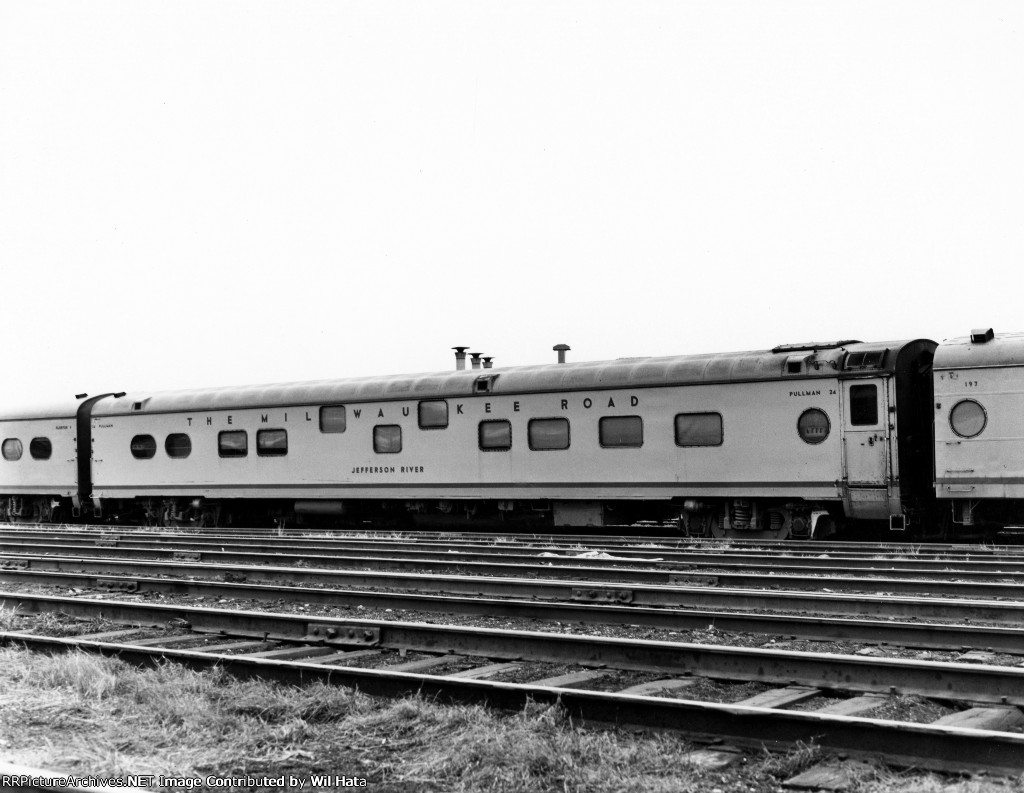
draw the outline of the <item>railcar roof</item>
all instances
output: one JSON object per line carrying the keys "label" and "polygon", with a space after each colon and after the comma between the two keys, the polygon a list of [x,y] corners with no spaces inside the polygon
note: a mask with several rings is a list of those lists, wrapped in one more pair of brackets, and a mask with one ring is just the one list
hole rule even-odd
{"label": "railcar roof", "polygon": [[[467,397],[477,393],[475,382],[482,377],[494,378],[488,394],[641,387],[656,385],[833,377],[841,370],[847,353],[893,351],[892,355],[882,356],[878,371],[892,371],[898,352],[911,341],[870,343],[851,342],[786,345],[775,350],[645,358],[628,358],[600,361],[385,376],[151,393],[132,393],[117,399],[106,399],[96,404],[93,415],[235,409],[256,406],[308,405],[410,399]],[[789,373],[788,366],[800,363],[799,373]]]}
{"label": "railcar roof", "polygon": [[48,401],[27,405],[10,405],[4,404],[0,405],[0,421],[53,418],[73,421],[82,401],[72,398],[66,400]]}
{"label": "railcar roof", "polygon": [[1024,333],[995,333],[988,341],[972,341],[972,337],[956,338],[942,341],[936,352],[934,366],[936,370],[941,370],[976,367],[1024,366]]}

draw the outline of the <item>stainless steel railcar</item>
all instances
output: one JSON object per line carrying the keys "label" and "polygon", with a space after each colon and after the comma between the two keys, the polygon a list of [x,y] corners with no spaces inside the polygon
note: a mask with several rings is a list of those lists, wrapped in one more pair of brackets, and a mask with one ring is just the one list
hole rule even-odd
{"label": "stainless steel railcar", "polygon": [[0,517],[0,521],[49,521],[69,517],[72,500],[78,498],[79,462],[77,419],[80,403],[70,399],[53,405],[0,411]]}
{"label": "stainless steel railcar", "polygon": [[[62,481],[62,497],[70,509],[133,520],[198,525],[271,516],[278,522],[321,515],[359,520],[387,515],[397,522],[526,520],[564,526],[674,519],[691,534],[786,537],[823,533],[845,520],[888,520],[895,529],[913,523],[932,500],[930,365],[935,343],[918,340],[878,344],[848,342],[783,346],[770,351],[546,365],[241,388],[106,396],[87,400],[78,408],[78,454],[82,464],[76,489]],[[24,458],[0,465],[0,492],[11,498],[13,484],[31,490]],[[32,434],[0,425],[11,438]]]}
{"label": "stainless steel railcar", "polygon": [[972,332],[970,337],[946,340],[939,347],[934,361],[935,471],[936,497],[949,508],[943,513],[952,524],[977,533],[988,529],[1024,525],[1024,334],[994,334],[990,328]]}

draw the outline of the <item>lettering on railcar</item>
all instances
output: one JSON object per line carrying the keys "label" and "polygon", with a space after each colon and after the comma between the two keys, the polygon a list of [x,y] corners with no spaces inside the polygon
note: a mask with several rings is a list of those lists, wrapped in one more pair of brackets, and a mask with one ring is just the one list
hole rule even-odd
{"label": "lettering on railcar", "polygon": [[424,473],[425,467],[421,465],[417,466],[357,466],[352,468],[351,473],[355,475],[362,474],[389,474],[400,473],[405,474],[420,473]]}
{"label": "lettering on railcar", "polygon": [[[581,402],[583,408],[588,410],[592,408],[594,404],[594,399],[590,397],[584,397]],[[637,407],[639,404],[639,397],[635,395],[629,395],[629,403],[630,407]],[[569,406],[570,400],[564,398],[560,400],[561,410],[568,410]],[[607,404],[607,408],[615,408],[616,404],[613,397],[609,397]]]}
{"label": "lettering on railcar", "polygon": [[789,391],[789,397],[821,396],[821,389],[815,390],[793,391]]}
{"label": "lettering on railcar", "polygon": [[[511,408],[511,412],[518,413],[523,411],[522,401],[516,398],[508,403],[489,400],[484,402],[476,403],[484,414],[500,413]],[[568,411],[571,404],[589,410],[604,403],[604,398],[587,396],[576,399],[558,397],[561,410]],[[201,421],[205,418],[205,426],[212,426],[216,424],[235,425],[235,414],[219,413],[198,418],[191,416],[183,417],[190,428],[194,421]],[[289,413],[282,411],[280,414],[258,412],[258,420],[253,416],[253,423],[268,424],[289,423]],[[407,418],[412,415],[412,405],[402,405],[395,408],[401,412],[401,416]],[[379,405],[375,418],[382,419],[387,418],[392,411]],[[465,416],[465,403],[454,403],[454,415]],[[809,396],[820,395],[821,391],[807,391],[803,392],[790,392],[790,396]],[[303,410],[304,422],[314,422],[315,411]],[[629,395],[628,400],[629,407],[638,407],[640,401],[638,395]],[[351,412],[352,419],[361,419],[363,408],[352,407]],[[618,408],[615,397],[607,397],[606,408]],[[70,426],[62,425],[57,429],[70,429]],[[625,404],[624,397],[619,396],[619,402]]]}

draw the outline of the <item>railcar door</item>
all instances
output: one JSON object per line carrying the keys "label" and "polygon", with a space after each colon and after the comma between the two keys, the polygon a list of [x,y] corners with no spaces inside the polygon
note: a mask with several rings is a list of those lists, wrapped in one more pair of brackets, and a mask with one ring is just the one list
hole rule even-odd
{"label": "railcar door", "polygon": [[842,382],[843,408],[843,437],[844,471],[848,492],[851,517],[868,518],[883,518],[889,516],[888,489],[890,466],[887,382],[884,378],[847,380]]}

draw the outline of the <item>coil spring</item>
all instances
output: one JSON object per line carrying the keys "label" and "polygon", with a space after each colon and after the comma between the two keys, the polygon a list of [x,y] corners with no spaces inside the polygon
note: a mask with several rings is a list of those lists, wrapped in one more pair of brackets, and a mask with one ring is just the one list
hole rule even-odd
{"label": "coil spring", "polygon": [[731,517],[731,523],[734,528],[749,528],[753,514],[752,508],[749,502],[741,501],[735,501],[732,506]]}

